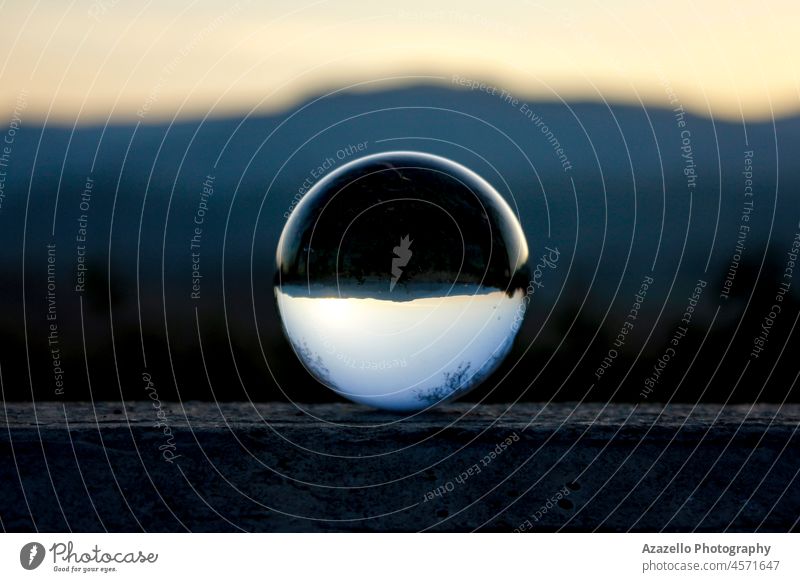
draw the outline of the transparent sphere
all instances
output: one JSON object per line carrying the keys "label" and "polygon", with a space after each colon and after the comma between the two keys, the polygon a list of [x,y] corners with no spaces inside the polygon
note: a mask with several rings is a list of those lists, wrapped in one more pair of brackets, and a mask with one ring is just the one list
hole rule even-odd
{"label": "transparent sphere", "polygon": [[438,156],[412,152],[392,152],[368,156],[344,165],[321,180],[303,197],[288,219],[278,244],[275,292],[285,334],[307,370],[321,382],[347,399],[379,408],[398,411],[414,411],[459,397],[482,382],[508,354],[525,312],[528,248],[521,226],[506,202],[490,184],[463,166]]}

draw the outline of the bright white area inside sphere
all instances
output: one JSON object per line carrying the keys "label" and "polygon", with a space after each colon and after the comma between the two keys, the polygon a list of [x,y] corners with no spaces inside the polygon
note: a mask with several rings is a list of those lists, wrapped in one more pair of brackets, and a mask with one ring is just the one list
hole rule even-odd
{"label": "bright white area inside sphere", "polygon": [[368,405],[396,411],[411,411],[426,408],[464,393],[479,383],[497,367],[511,348],[524,308],[522,291],[517,291],[511,296],[499,290],[477,293],[460,288],[458,295],[423,297],[402,301],[360,298],[312,297],[303,286],[284,286],[275,292],[287,336],[304,365],[317,379],[349,399]]}

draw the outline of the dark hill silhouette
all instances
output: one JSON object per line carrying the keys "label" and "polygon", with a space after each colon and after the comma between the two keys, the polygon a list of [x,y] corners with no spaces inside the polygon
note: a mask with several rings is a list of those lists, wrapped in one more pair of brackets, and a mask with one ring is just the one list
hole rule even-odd
{"label": "dark hill silhouette", "polygon": [[[641,387],[672,337],[698,279],[708,282],[687,334],[650,399],[733,401],[799,399],[791,389],[797,369],[791,357],[797,341],[786,342],[798,311],[798,282],[788,291],[765,350],[737,384],[761,324],[771,309],[798,224],[800,118],[754,123],[732,123],[661,109],[597,103],[528,103],[531,113],[483,93],[425,86],[312,100],[281,114],[163,124],[147,123],[72,128],[23,126],[15,138],[0,213],[1,314],[3,391],[7,399],[143,398],[145,361],[163,399],[283,399],[271,373],[293,399],[307,401],[333,398],[303,371],[281,334],[272,295],[274,248],[288,213],[307,187],[323,174],[361,155],[396,149],[419,150],[446,156],[473,169],[494,185],[519,213],[535,262],[546,246],[559,248],[561,260],[536,293],[517,347],[505,365],[471,398],[512,399],[640,399]],[[645,276],[654,278],[629,337],[599,382],[594,374],[611,349]],[[753,206],[728,300],[719,298],[741,233],[746,168],[753,170]],[[48,256],[53,259],[57,343],[49,343]],[[63,374],[63,395],[56,395],[54,363]],[[785,344],[786,353],[773,372],[772,367]],[[509,378],[495,390],[495,383],[511,370]]]}

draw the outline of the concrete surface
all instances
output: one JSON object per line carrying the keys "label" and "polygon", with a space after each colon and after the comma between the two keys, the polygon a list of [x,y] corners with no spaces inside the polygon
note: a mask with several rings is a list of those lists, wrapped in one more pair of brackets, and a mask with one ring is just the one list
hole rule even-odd
{"label": "concrete surface", "polygon": [[408,419],[347,404],[312,405],[213,403],[161,403],[156,400],[140,402],[6,404],[0,412],[0,524],[6,531],[474,531],[785,531],[797,529],[800,507],[798,429],[800,407],[763,405],[733,407],[673,405],[663,409],[660,405],[538,404],[476,406],[468,403],[451,404]]}

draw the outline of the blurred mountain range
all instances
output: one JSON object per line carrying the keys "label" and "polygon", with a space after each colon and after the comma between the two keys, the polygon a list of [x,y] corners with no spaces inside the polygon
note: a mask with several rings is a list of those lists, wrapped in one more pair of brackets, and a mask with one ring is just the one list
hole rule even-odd
{"label": "blurred mountain range", "polygon": [[[367,93],[341,93],[315,98],[279,114],[236,118],[69,127],[21,125],[11,142],[0,210],[0,311],[2,388],[5,399],[143,399],[149,395],[142,374],[151,376],[160,399],[279,400],[322,401],[336,398],[303,370],[281,333],[272,289],[276,243],[289,212],[311,184],[333,169],[366,154],[403,149],[436,153],[466,165],[492,183],[518,213],[535,263],[547,248],[559,250],[558,266],[543,273],[515,348],[504,366],[468,399],[515,400],[795,401],[797,339],[792,334],[798,314],[800,280],[785,277],[791,248],[800,227],[800,117],[733,124],[674,110],[601,103],[530,102],[456,88],[421,86]],[[782,282],[790,284],[771,319]],[[691,323],[681,324],[690,305]],[[690,302],[700,280],[702,293]],[[673,345],[677,329],[687,329]],[[752,356],[761,336],[762,351]]]}

